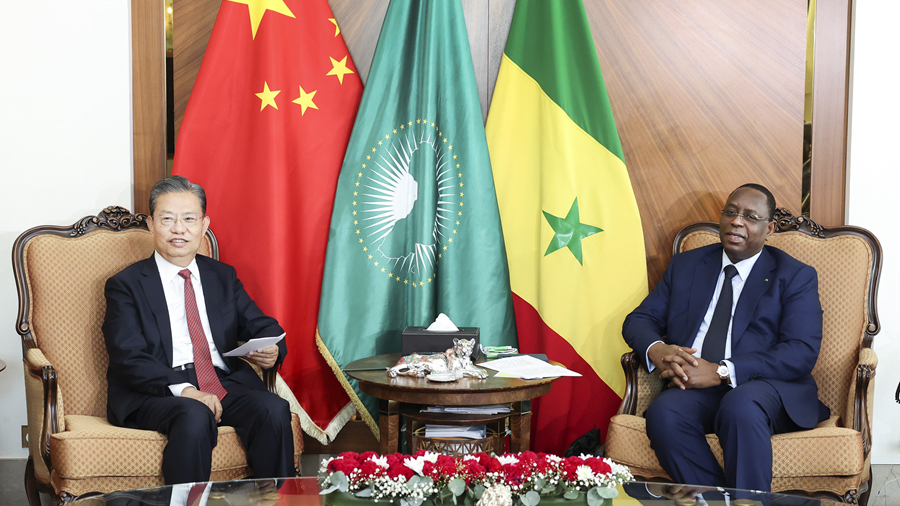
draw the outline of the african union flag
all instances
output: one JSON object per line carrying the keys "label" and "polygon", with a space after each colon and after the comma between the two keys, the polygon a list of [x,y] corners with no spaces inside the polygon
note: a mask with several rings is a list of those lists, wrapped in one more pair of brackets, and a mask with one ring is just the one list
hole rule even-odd
{"label": "african union flag", "polygon": [[480,105],[460,0],[392,0],[389,5],[339,178],[331,222],[318,324],[320,350],[368,424],[378,434],[374,421],[378,408],[377,400],[361,393],[342,370],[349,362],[372,355],[399,352],[401,331],[407,326],[426,326],[442,311],[458,326],[480,327],[482,344],[515,345],[515,322],[499,216]]}
{"label": "african union flag", "polygon": [[533,431],[536,451],[560,453],[577,437],[596,425],[605,431],[625,389],[619,358],[628,348],[621,336],[622,321],[647,294],[646,260],[640,219],[582,0],[519,0],[516,6],[486,128],[510,270],[520,347],[525,352],[544,352],[585,377],[557,380],[551,393],[534,401]]}

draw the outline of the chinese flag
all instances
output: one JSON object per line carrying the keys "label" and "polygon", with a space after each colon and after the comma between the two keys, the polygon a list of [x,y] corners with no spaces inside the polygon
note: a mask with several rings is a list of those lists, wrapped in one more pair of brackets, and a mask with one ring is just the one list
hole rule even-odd
{"label": "chinese flag", "polygon": [[362,92],[361,81],[326,0],[223,0],[186,112],[178,139],[173,171],[205,187],[208,199],[207,212],[221,248],[221,260],[234,266],[248,292],[266,314],[276,317],[287,333],[288,354],[280,372],[297,399],[291,409],[299,414],[304,431],[324,443],[334,436],[356,410],[317,350],[315,340],[323,266],[338,176]]}

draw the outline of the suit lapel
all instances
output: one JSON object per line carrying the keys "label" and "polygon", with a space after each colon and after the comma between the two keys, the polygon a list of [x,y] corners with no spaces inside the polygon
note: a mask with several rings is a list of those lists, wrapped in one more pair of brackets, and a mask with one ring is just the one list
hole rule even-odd
{"label": "suit lapel", "polygon": [[172,334],[165,294],[157,265],[153,255],[144,262],[142,269],[142,277],[140,281],[147,301],[156,320],[162,347],[166,355],[167,363],[171,365],[173,360],[173,355]]}
{"label": "suit lapel", "polygon": [[770,286],[770,279],[774,279],[772,272],[775,268],[775,262],[765,246],[760,256],[750,273],[745,283],[736,307],[732,322],[732,350],[735,349],[738,341],[746,329],[753,314],[761,298]]}
{"label": "suit lapel", "polygon": [[219,289],[219,282],[218,277],[198,255],[196,258],[201,280],[208,319],[213,340],[220,354],[230,350],[225,348],[224,332],[220,313],[222,306],[222,294]]}
{"label": "suit lapel", "polygon": [[688,292],[690,297],[688,313],[691,319],[689,328],[688,345],[690,345],[697,333],[704,317],[709,307],[721,268],[721,260],[722,252],[721,248],[712,248],[711,252],[704,257],[702,262],[698,263],[695,270],[691,288]]}

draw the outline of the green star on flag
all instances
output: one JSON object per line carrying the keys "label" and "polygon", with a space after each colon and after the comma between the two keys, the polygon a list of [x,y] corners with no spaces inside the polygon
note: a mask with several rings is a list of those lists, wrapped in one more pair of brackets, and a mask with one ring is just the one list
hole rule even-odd
{"label": "green star on flag", "polygon": [[564,219],[552,215],[544,211],[542,211],[549,224],[554,229],[555,234],[544,256],[546,256],[555,251],[563,247],[567,247],[572,253],[582,266],[583,265],[581,240],[603,230],[597,227],[580,223],[577,196],[567,215]]}

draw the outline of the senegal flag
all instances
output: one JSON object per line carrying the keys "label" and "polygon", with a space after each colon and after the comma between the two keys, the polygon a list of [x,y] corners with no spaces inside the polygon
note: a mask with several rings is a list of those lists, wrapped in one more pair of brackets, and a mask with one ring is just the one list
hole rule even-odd
{"label": "senegal flag", "polygon": [[319,349],[376,435],[377,400],[362,394],[342,370],[349,362],[374,355],[400,352],[401,331],[407,326],[428,326],[442,311],[458,326],[480,327],[481,343],[493,345],[515,345],[515,323],[500,221],[473,65],[460,0],[392,0],[389,4],[338,182],[330,228],[318,323]]}
{"label": "senegal flag", "polygon": [[597,425],[605,434],[610,416],[616,413],[625,385],[619,358],[628,348],[620,335],[624,318],[647,294],[646,260],[640,219],[582,0],[518,0],[494,92],[486,129],[507,253],[521,351],[546,354],[584,376],[557,380],[551,393],[534,401],[532,425],[536,451],[562,453],[575,438]]}

